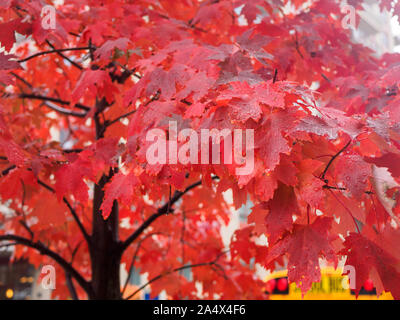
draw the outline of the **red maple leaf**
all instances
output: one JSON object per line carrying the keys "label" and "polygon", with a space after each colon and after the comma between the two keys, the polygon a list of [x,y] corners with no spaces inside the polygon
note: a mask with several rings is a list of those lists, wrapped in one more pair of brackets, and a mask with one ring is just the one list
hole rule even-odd
{"label": "red maple leaf", "polygon": [[14,55],[10,55],[12,54],[7,55],[2,52],[0,52],[0,70],[10,70],[17,69],[21,68],[18,62],[14,60],[9,60],[12,59],[18,58]]}
{"label": "red maple leaf", "polygon": [[330,242],[329,235],[329,229],[331,228],[332,218],[318,217],[311,225],[295,225],[292,232],[287,234],[284,238],[271,247],[267,257],[266,265],[268,265],[282,255],[288,255],[288,277],[289,281],[294,282],[301,288],[303,295],[311,288],[312,282],[320,282],[321,276],[319,262],[319,258],[323,257],[336,264],[337,260],[334,250]]}
{"label": "red maple leaf", "polygon": [[369,239],[362,234],[352,233],[346,238],[344,245],[346,247],[340,252],[347,256],[346,264],[354,267],[356,272],[356,284],[355,291],[358,294],[366,280],[371,279],[377,288],[377,294],[379,295],[383,289],[390,291],[395,299],[400,299],[400,272],[399,270],[400,260],[392,255],[387,249],[381,247],[373,241]]}

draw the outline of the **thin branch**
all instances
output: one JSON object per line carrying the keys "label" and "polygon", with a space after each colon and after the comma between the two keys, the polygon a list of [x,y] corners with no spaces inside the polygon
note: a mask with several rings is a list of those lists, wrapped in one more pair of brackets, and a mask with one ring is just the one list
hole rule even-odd
{"label": "thin branch", "polygon": [[85,149],[81,149],[77,148],[79,149],[64,149],[61,151],[68,154],[69,153],[79,153],[83,151]]}
{"label": "thin branch", "polygon": [[[127,117],[133,114],[138,110],[136,109],[135,109],[120,116],[113,120],[107,121],[105,123],[105,131],[106,129],[106,128],[119,121],[122,119]],[[155,101],[159,99],[160,93],[158,90],[155,95],[148,101],[144,104],[144,106],[148,106],[150,103]]]}
{"label": "thin branch", "polygon": [[11,76],[12,75],[22,82],[27,86],[32,89],[33,87],[31,83],[30,83],[26,80],[17,74],[13,72],[10,72]]}
{"label": "thin branch", "polygon": [[150,233],[148,234],[138,242],[136,249],[131,262],[130,266],[128,270],[128,275],[124,285],[123,289],[121,293],[121,296],[123,296],[127,288],[127,286],[131,277],[131,276],[135,262],[137,258],[137,256],[143,242],[150,237],[154,236],[152,235],[162,234],[158,232],[154,232],[156,233]]}
{"label": "thin branch", "polygon": [[133,110],[131,111],[126,113],[120,116],[115,119],[108,122],[106,124],[107,127],[110,126],[115,123],[121,120],[122,119],[127,117],[135,113],[136,111],[137,110]]}
{"label": "thin branch", "polygon": [[279,70],[275,69],[273,78],[273,82],[274,84],[277,80],[277,77],[278,71]]}
{"label": "thin branch", "polygon": [[296,38],[295,43],[296,50],[302,59],[304,59],[304,57],[300,50],[300,48],[298,38],[297,32],[296,31],[295,38]]}
{"label": "thin branch", "polygon": [[117,61],[114,63],[119,66],[125,71],[129,73],[135,77],[140,80],[142,77],[142,76],[136,73],[135,74],[136,68],[134,68],[131,70],[126,67]]}
{"label": "thin branch", "polygon": [[17,245],[19,243],[15,242],[13,242],[9,243],[0,245],[0,248],[6,248]]}
{"label": "thin branch", "polygon": [[321,179],[324,180],[325,180],[325,176],[329,168],[335,159],[350,145],[352,141],[351,140],[341,149],[333,156],[332,157],[325,168],[321,176]]}
{"label": "thin branch", "polygon": [[16,168],[16,165],[12,165],[8,167],[1,172],[1,176],[5,176],[6,175],[12,170]]}
{"label": "thin branch", "polygon": [[[76,62],[72,60],[59,51],[57,51],[57,54],[64,59],[68,61],[72,65],[81,70],[83,70],[83,67]],[[54,50],[58,50],[49,42],[51,41],[46,40],[46,43]]]}
{"label": "thin branch", "polygon": [[81,113],[69,110],[70,109],[63,108],[56,105],[50,102],[46,101],[44,101],[43,104],[54,111],[55,111],[63,115],[70,116],[72,116],[80,118],[85,118],[87,114],[85,113]]}
{"label": "thin branch", "polygon": [[63,196],[63,201],[68,207],[74,219],[82,233],[87,242],[89,243],[91,242],[91,238],[82,224],[78,216],[76,211],[71,205],[68,200],[64,197]]}
{"label": "thin branch", "polygon": [[27,224],[25,220],[19,220],[19,222],[29,234],[32,240],[34,238],[34,234],[30,227]]}
{"label": "thin branch", "polygon": [[[70,102],[58,98],[50,97],[42,95],[35,94],[31,94],[21,93],[23,94],[19,94],[19,98],[33,99],[45,101],[49,101],[63,105],[70,105]],[[74,107],[87,111],[91,110],[91,108],[90,107],[77,103],[79,104],[75,104]]]}
{"label": "thin branch", "polygon": [[79,300],[76,290],[75,286],[74,286],[72,278],[70,274],[71,273],[65,272],[66,284],[69,291],[73,300]]}
{"label": "thin branch", "polygon": [[88,42],[89,46],[89,52],[91,61],[94,61],[94,56],[93,49],[94,49],[92,45],[92,40],[90,37]]}
{"label": "thin branch", "polygon": [[34,58],[40,56],[48,54],[65,52],[70,51],[76,51],[87,50],[91,50],[91,47],[76,47],[74,48],[69,48],[57,49],[49,50],[41,52],[36,53],[23,59],[18,60],[19,63],[25,62]]}
{"label": "thin branch", "polygon": [[0,235],[0,241],[14,241],[16,245],[24,245],[37,250],[40,254],[45,255],[51,258],[55,261],[68,273],[75,278],[79,285],[86,291],[89,296],[93,296],[92,288],[89,282],[83,278],[79,272],[69,263],[62,257],[58,254],[47,247],[40,241],[36,242],[32,241],[32,240],[15,235],[7,234],[4,235]]}
{"label": "thin branch", "polygon": [[[346,191],[349,189],[341,187],[336,187],[328,185],[323,185],[322,188],[327,189],[333,190]],[[370,195],[375,193],[371,191],[364,191],[364,193]]]}
{"label": "thin branch", "polygon": [[78,244],[72,252],[71,255],[71,259],[70,263],[72,264],[74,260],[75,256],[77,253],[80,247],[82,242],[79,242]]}

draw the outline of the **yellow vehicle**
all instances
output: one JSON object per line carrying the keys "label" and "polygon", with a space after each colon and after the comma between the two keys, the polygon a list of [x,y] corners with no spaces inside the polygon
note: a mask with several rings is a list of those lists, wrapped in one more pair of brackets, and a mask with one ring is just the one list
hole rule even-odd
{"label": "yellow vehicle", "polygon": [[[342,274],[342,269],[335,269],[331,267],[321,268],[321,281],[318,283],[313,283],[312,288],[302,297],[301,291],[294,282],[288,285],[287,274],[287,270],[276,271],[272,273],[265,278],[266,286],[265,291],[270,294],[270,299],[273,300],[335,300],[355,300],[356,296],[353,290],[349,289],[345,289],[348,282],[348,277]],[[358,300],[394,300],[390,292],[384,292],[378,297],[371,281],[367,280],[365,283],[358,296]]]}

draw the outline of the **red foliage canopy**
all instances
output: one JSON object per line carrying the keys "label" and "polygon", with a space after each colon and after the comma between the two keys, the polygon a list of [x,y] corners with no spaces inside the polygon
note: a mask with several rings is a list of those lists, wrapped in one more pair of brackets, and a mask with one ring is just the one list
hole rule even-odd
{"label": "red foliage canopy", "polygon": [[[55,295],[63,299],[74,293],[66,290],[64,274],[78,285],[78,296],[100,297],[97,291],[96,254],[110,247],[100,239],[110,231],[117,262],[147,273],[153,296],[164,290],[173,298],[199,298],[196,282],[202,283],[201,297],[230,299],[265,298],[263,283],[255,276],[255,262],[271,270],[288,259],[289,282],[296,282],[305,293],[320,278],[319,257],[335,263],[345,255],[358,274],[357,289],[370,277],[379,292],[390,290],[395,298],[400,298],[400,224],[400,119],[399,98],[400,54],[388,54],[376,58],[370,49],[352,42],[350,30],[343,28],[339,0],[301,1],[273,0],[174,0],[69,0],[55,8],[55,29],[44,29],[40,12],[47,1],[0,0],[0,41],[6,52],[0,52],[0,107],[1,199],[11,210],[0,215],[2,226],[0,240],[16,243],[15,257],[27,256],[35,265],[57,262],[60,268]],[[179,129],[254,129],[254,169],[248,175],[238,175],[236,170],[242,164],[150,164],[145,156],[151,144],[145,138],[150,129],[159,128],[167,132],[170,120],[176,121]],[[250,200],[254,204],[246,226],[235,233],[227,251],[220,232],[236,210]],[[254,239],[263,234],[268,237],[268,247],[256,243]],[[230,189],[233,196],[233,205],[222,194]],[[186,278],[180,271],[190,267],[192,277]],[[381,1],[381,9],[390,9],[390,1]],[[399,1],[393,9],[395,14],[400,14]],[[133,294],[122,288],[124,298]],[[99,216],[107,228],[100,229]],[[357,9],[360,1],[350,1]]]}

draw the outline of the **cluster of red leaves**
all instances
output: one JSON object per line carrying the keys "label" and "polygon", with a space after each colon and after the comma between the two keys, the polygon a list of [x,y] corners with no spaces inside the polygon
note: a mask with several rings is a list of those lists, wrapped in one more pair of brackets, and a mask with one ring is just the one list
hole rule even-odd
{"label": "cluster of red leaves", "polygon": [[[388,53],[378,59],[367,47],[352,42],[349,31],[342,28],[339,1],[330,0],[310,1],[305,8],[302,1],[291,1],[292,11],[283,10],[287,0],[225,0],[213,1],[161,0],[113,1],[71,0],[56,8],[56,30],[43,30],[40,17],[44,1],[0,0],[0,42],[8,53],[0,52],[0,145],[3,176],[0,180],[0,195],[14,213],[1,215],[2,233],[31,236],[69,260],[84,277],[90,278],[90,257],[82,234],[67,208],[71,203],[84,228],[91,231],[93,203],[92,186],[112,168],[120,168],[105,186],[100,214],[107,220],[115,202],[119,203],[120,239],[126,238],[170,198],[171,191],[182,190],[201,179],[202,185],[190,191],[173,207],[173,213],[159,217],[125,252],[121,260],[129,267],[133,256],[135,267],[151,279],[166,274],[151,285],[153,295],[165,290],[173,298],[197,298],[196,282],[202,284],[201,293],[204,298],[265,298],[262,282],[255,277],[254,262],[272,270],[287,261],[289,281],[297,283],[305,293],[320,278],[319,257],[336,264],[339,256],[347,256],[347,263],[356,267],[358,291],[366,279],[371,278],[379,292],[390,290],[395,298],[400,298],[400,255],[399,251],[400,116],[399,101],[400,55]],[[146,134],[150,128],[168,129],[169,120],[177,121],[179,129],[255,129],[254,170],[248,175],[236,176],[237,164],[182,164],[150,165],[146,160]],[[232,240],[229,253],[225,254],[220,229],[229,221],[232,209],[221,194],[231,188],[234,208],[238,209],[250,199],[254,205],[246,227],[237,231]],[[37,265],[46,261],[33,250],[18,245],[15,257],[26,255]],[[189,278],[174,270],[188,264],[194,265]],[[268,247],[255,244],[255,238],[263,234],[268,238]],[[56,295],[66,298],[61,276]],[[16,44],[16,33],[31,37]],[[390,9],[390,1],[381,1],[381,8]],[[398,15],[400,8],[398,3],[393,11]]]}

